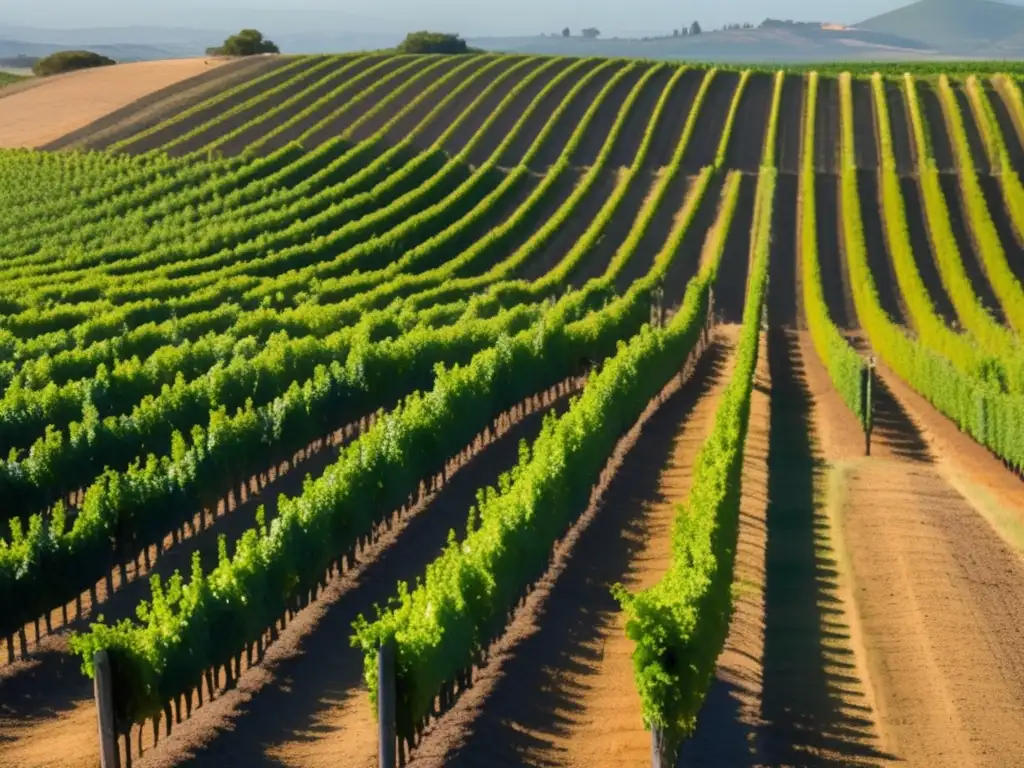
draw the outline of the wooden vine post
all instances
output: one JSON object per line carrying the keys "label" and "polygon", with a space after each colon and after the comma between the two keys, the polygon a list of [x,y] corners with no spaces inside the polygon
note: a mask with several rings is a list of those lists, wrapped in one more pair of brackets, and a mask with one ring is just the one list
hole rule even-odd
{"label": "wooden vine post", "polygon": [[675,762],[675,750],[670,747],[662,729],[654,725],[651,731],[652,738],[651,745],[651,761],[652,768],[674,768]]}
{"label": "wooden vine post", "polygon": [[107,650],[98,650],[94,656],[94,695],[98,718],[98,730],[100,749],[100,768],[119,768],[116,721],[113,699],[112,673],[109,656]]}
{"label": "wooden vine post", "polygon": [[873,387],[874,373],[876,365],[874,356],[870,356],[862,370],[862,402],[864,413],[865,455],[871,456],[871,440],[873,428]]}
{"label": "wooden vine post", "polygon": [[396,768],[396,651],[395,640],[392,638],[381,645],[378,651],[378,691],[377,695],[379,747],[379,768]]}

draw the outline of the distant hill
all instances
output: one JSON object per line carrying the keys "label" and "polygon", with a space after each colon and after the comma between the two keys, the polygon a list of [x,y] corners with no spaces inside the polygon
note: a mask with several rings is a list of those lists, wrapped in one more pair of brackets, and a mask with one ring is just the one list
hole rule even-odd
{"label": "distant hill", "polygon": [[856,24],[859,29],[914,39],[929,47],[946,51],[978,54],[978,44],[993,45],[1024,36],[1024,7],[991,0],[920,0],[914,3]]}

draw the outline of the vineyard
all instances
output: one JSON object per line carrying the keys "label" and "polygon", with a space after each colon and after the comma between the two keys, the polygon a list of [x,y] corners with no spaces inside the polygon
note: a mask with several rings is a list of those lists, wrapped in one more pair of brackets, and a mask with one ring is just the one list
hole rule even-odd
{"label": "vineyard", "polygon": [[421,766],[608,765],[1015,765],[1024,748],[1024,95],[1016,74],[996,69],[766,71],[580,57],[351,55],[276,57],[213,69],[116,111],[37,150],[0,148],[0,767],[99,765],[105,722],[118,752],[103,765],[377,766],[380,728],[391,728],[398,763]]}

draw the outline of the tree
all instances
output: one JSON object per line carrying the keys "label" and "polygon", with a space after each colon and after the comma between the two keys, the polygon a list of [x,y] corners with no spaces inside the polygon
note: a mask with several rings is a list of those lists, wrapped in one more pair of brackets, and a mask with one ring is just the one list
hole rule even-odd
{"label": "tree", "polygon": [[673,32],[673,37],[679,37],[680,33],[678,29],[674,29]]}
{"label": "tree", "polygon": [[601,33],[597,28],[590,27],[582,30],[582,34],[584,38],[591,39],[595,39],[599,37]]}
{"label": "tree", "polygon": [[565,38],[569,38],[571,35],[571,31],[569,27],[565,27],[562,32],[562,36]]}
{"label": "tree", "polygon": [[680,31],[680,35],[683,36],[688,36],[689,32],[689,31],[688,27],[684,25],[681,29]]}
{"label": "tree", "polygon": [[228,37],[222,46],[207,49],[207,55],[238,56],[249,56],[263,54],[275,54],[280,53],[278,46],[268,39],[264,38],[262,33],[254,29],[245,29],[236,35]]}
{"label": "tree", "polygon": [[702,34],[702,30],[699,22],[695,20],[691,25],[689,29],[690,36]]}
{"label": "tree", "polygon": [[38,61],[31,67],[36,76],[47,76],[84,69],[114,65],[115,61],[107,57],[89,51],[79,50],[57,52]]}
{"label": "tree", "polygon": [[457,35],[452,34],[421,31],[408,34],[406,38],[397,48],[400,53],[413,54],[466,54],[474,51],[468,47],[466,42]]}

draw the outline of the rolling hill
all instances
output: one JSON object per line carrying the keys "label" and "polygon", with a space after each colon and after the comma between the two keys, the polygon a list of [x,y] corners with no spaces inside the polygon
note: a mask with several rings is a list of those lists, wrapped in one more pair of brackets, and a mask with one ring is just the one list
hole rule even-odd
{"label": "rolling hill", "polygon": [[990,53],[977,47],[981,44],[994,45],[1024,33],[1024,7],[992,0],[921,0],[911,4],[861,22],[855,26],[860,29],[894,35],[917,40],[928,46],[942,51],[959,52],[975,56],[983,56]]}

